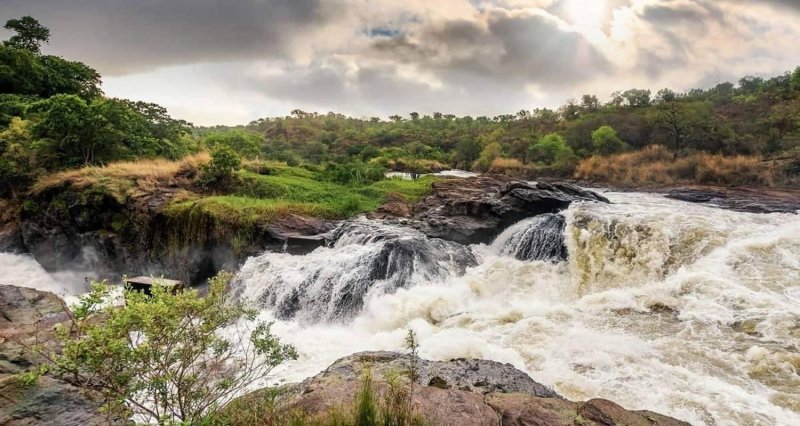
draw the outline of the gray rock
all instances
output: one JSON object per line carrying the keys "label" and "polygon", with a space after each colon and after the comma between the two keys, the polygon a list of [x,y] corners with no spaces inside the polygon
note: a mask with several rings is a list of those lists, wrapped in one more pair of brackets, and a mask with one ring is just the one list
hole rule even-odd
{"label": "gray rock", "polygon": [[567,208],[571,203],[580,201],[599,202],[609,202],[604,196],[568,183],[530,183],[498,175],[484,175],[479,177],[459,179],[448,179],[436,182],[432,186],[433,192],[414,207],[414,215],[406,222],[431,237],[436,237],[465,244],[488,243],[507,227],[525,218],[547,213],[556,213]]}

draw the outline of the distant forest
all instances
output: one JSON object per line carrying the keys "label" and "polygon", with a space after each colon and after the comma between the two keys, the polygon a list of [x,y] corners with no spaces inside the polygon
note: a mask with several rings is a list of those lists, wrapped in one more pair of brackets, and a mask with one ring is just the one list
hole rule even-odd
{"label": "distant forest", "polygon": [[[334,171],[328,175],[380,176],[383,169],[423,173],[452,167],[529,177],[553,176],[597,180],[668,183],[677,180],[693,180],[727,184],[788,184],[800,173],[800,68],[773,78],[745,77],[735,83],[722,83],[711,89],[695,89],[684,93],[635,89],[613,93],[608,103],[601,103],[596,95],[586,95],[556,110],[536,109],[492,117],[459,117],[443,113],[360,119],[333,113],[321,114],[296,110],[286,117],[264,118],[239,127],[195,127],[185,121],[170,117],[166,109],[156,104],[105,97],[100,87],[101,75],[87,64],[41,53],[40,46],[49,41],[50,31],[32,17],[8,20],[4,27],[15,33],[0,46],[0,197],[18,198],[40,177],[61,170],[133,160],[159,158],[175,160],[202,151],[230,150],[245,160],[270,160]],[[661,164],[658,174],[651,168],[612,179],[606,171],[623,162],[632,169],[649,164]],[[779,174],[765,174],[764,170],[779,167]],[[765,159],[774,160],[769,166],[762,165]]]}

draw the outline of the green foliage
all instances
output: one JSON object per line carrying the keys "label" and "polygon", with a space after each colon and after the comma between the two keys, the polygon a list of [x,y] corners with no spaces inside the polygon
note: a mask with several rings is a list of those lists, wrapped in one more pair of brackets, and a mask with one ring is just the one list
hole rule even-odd
{"label": "green foliage", "polygon": [[494,160],[502,155],[502,147],[500,143],[496,142],[492,142],[483,148],[478,159],[473,167],[474,170],[481,171],[488,171],[489,168]]}
{"label": "green foliage", "polygon": [[574,156],[572,149],[567,146],[563,138],[557,134],[553,133],[543,137],[535,144],[531,146],[529,153],[529,159],[534,162],[549,164],[568,161]]}
{"label": "green foliage", "polygon": [[331,163],[327,164],[323,175],[326,180],[346,185],[364,185],[384,179],[386,169],[380,165],[374,163],[352,162],[341,164]]}
{"label": "green foliage", "polygon": [[35,19],[30,16],[25,16],[21,18],[8,20],[4,26],[5,29],[13,31],[17,33],[4,43],[8,47],[27,50],[34,53],[39,53],[41,44],[49,42],[50,30],[43,26]]}
{"label": "green foliage", "polygon": [[260,154],[263,141],[263,137],[256,133],[239,130],[234,130],[227,132],[215,132],[208,134],[205,138],[205,145],[210,149],[215,150],[221,147],[226,147],[235,151],[243,158],[251,159],[256,157]]}
{"label": "green foliage", "polygon": [[201,184],[208,185],[216,184],[228,180],[232,177],[234,171],[238,170],[241,166],[241,158],[239,154],[231,148],[222,144],[212,152],[212,159],[203,169],[203,175],[201,180]]}
{"label": "green foliage", "polygon": [[603,126],[592,132],[592,142],[595,152],[601,155],[606,156],[622,152],[626,149],[626,145],[617,135],[616,131],[610,126]]}
{"label": "green foliage", "polygon": [[232,397],[288,359],[295,359],[297,355],[293,347],[283,344],[271,333],[270,324],[254,322],[256,311],[243,302],[231,296],[226,287],[232,275],[224,272],[209,281],[208,294],[201,298],[194,289],[172,294],[169,288],[157,285],[152,288],[151,295],[129,290],[124,293],[124,305],[116,306],[108,301],[113,289],[104,283],[99,283],[73,307],[73,323],[57,328],[57,335],[63,346],[61,354],[51,354],[50,371],[77,386],[98,392],[103,398],[105,411],[120,417],[162,423],[200,424],[217,413]]}

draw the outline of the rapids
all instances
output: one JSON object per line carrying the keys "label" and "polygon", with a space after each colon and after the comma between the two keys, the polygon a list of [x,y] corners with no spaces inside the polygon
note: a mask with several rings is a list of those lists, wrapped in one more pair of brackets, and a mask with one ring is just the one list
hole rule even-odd
{"label": "rapids", "polygon": [[[650,409],[700,425],[797,425],[800,418],[800,216],[784,214],[754,215],[665,199],[658,195],[609,193],[613,204],[579,203],[565,211],[564,241],[568,249],[568,261],[527,261],[518,254],[543,218],[528,219],[508,229],[491,245],[471,246],[478,262],[461,274],[456,271],[426,276],[412,275],[406,283],[388,289],[377,280],[364,296],[363,307],[349,322],[276,321],[275,330],[302,353],[300,360],[278,368],[278,381],[297,381],[314,374],[341,356],[368,349],[402,350],[405,331],[413,327],[420,337],[422,357],[443,360],[458,357],[477,357],[511,363],[570,399],[608,398],[630,409]],[[351,258],[366,245],[334,245],[300,258],[274,253],[262,255],[259,261],[275,264],[260,275],[244,266],[246,293],[256,294],[291,275],[293,283],[315,276],[321,268],[348,276],[356,271]],[[269,307],[262,312],[265,319],[276,318]]]}
{"label": "rapids", "polygon": [[[605,397],[631,409],[649,409],[700,425],[800,425],[800,215],[740,213],[638,193],[605,193],[614,204],[576,203],[559,215],[526,219],[503,232],[492,244],[467,247],[425,237],[413,230],[374,221],[356,220],[340,230],[333,244],[303,256],[269,252],[247,260],[234,281],[241,295],[252,299],[262,307],[261,318],[275,321],[274,331],[300,351],[299,360],[278,367],[269,383],[299,381],[320,371],[338,358],[362,350],[403,350],[405,332],[412,327],[419,335],[421,357],[443,360],[458,357],[482,358],[511,363],[571,400]],[[0,266],[7,283],[34,286],[47,290],[60,281],[45,274],[31,258],[0,253]]]}

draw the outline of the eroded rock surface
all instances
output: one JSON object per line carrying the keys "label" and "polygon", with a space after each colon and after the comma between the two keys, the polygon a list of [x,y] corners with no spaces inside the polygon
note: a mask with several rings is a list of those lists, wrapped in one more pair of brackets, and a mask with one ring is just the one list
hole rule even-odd
{"label": "eroded rock surface", "polygon": [[529,183],[498,175],[485,175],[480,177],[457,179],[447,179],[435,182],[432,187],[433,192],[416,205],[411,219],[408,223],[429,236],[458,242],[463,244],[488,243],[507,227],[523,219],[545,213],[555,213],[565,209],[572,203],[578,201],[609,202],[604,196],[568,183]]}
{"label": "eroded rock surface", "polygon": [[[572,402],[561,397],[552,390],[538,383],[511,365],[483,360],[458,359],[446,362],[418,360],[419,376],[414,385],[412,405],[417,413],[421,414],[429,424],[462,426],[479,425],[606,426],[615,425],[638,426],[685,426],[689,423],[648,411],[630,411],[610,401],[596,398],[586,402]],[[369,370],[378,394],[387,390],[386,379],[406,371],[411,359],[406,355],[393,352],[363,352],[340,359],[323,372],[301,383],[285,386],[278,402],[278,412],[294,412],[298,410],[312,416],[322,416],[338,408],[351,406],[361,387],[365,372]],[[243,398],[259,397],[260,390]]]}

